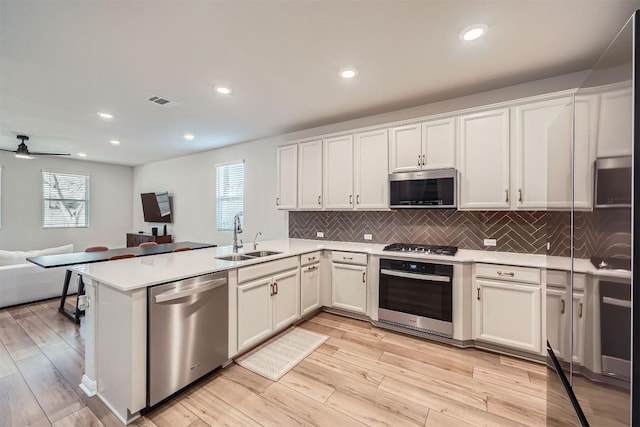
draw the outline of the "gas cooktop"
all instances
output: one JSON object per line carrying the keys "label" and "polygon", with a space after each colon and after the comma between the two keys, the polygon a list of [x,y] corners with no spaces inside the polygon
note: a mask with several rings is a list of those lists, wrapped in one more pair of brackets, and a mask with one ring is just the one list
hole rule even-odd
{"label": "gas cooktop", "polygon": [[392,251],[412,253],[427,254],[432,254],[454,256],[459,248],[452,246],[426,245],[415,244],[411,244],[395,243],[385,247],[383,250],[386,251]]}
{"label": "gas cooktop", "polygon": [[591,262],[597,269],[604,270],[620,270],[631,271],[631,258],[621,258],[599,257],[591,257]]}

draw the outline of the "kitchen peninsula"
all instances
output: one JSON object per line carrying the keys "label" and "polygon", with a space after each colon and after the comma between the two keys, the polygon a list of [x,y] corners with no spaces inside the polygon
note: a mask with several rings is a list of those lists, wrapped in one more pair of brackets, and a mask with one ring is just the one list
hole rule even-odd
{"label": "kitchen peninsula", "polygon": [[[241,259],[234,261],[219,259],[233,255],[232,246],[226,246],[78,266],[85,280],[89,305],[86,315],[85,373],[80,387],[89,395],[98,395],[123,423],[131,423],[147,405],[147,326],[148,287],[213,273],[226,272],[228,280],[228,356],[230,360],[321,308],[340,314],[371,321],[378,325],[459,346],[474,346],[541,361],[546,351],[545,321],[547,281],[565,280],[570,267],[569,258],[460,249],[454,256],[416,253],[392,253],[384,251],[385,245],[296,239],[285,239],[259,243],[262,254],[272,252],[276,254]],[[453,273],[453,333],[449,339],[378,322],[380,257],[451,265]],[[598,270],[587,260],[575,260],[574,270],[584,277],[585,293],[593,293],[597,279],[604,276],[617,280],[628,280],[629,273],[616,270]],[[273,280],[280,281],[284,300],[294,303],[275,313],[269,292],[261,293]],[[525,313],[492,312],[489,308],[482,310],[482,304],[507,303],[512,296],[516,305],[525,303]],[[589,349],[583,364],[587,370],[598,373],[596,350]],[[596,305],[585,307],[586,328],[595,329]],[[505,330],[500,324],[507,313],[515,330]],[[499,281],[491,277],[494,271],[509,276]],[[477,298],[484,283],[495,286],[482,289],[482,299]],[[583,345],[592,347],[596,344],[588,339]],[[526,294],[513,292],[525,288]]]}

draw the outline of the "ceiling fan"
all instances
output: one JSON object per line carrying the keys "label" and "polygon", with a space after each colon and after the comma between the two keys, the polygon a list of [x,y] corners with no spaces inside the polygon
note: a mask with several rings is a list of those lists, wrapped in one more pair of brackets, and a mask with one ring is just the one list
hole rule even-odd
{"label": "ceiling fan", "polygon": [[21,141],[18,146],[17,150],[9,150],[0,148],[0,150],[15,153],[15,158],[28,159],[34,159],[33,155],[63,156],[69,156],[71,153],[56,153],[34,152],[30,152],[25,142],[29,140],[29,137],[25,135],[17,135],[17,139]]}

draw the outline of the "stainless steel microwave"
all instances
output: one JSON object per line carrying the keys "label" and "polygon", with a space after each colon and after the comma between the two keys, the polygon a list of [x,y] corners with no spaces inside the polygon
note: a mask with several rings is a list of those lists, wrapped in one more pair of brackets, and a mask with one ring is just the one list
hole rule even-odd
{"label": "stainless steel microwave", "polygon": [[443,169],[389,174],[389,184],[390,208],[457,208],[457,171],[452,168],[450,169]]}
{"label": "stainless steel microwave", "polygon": [[595,208],[631,207],[632,169],[632,160],[631,156],[598,158],[595,163]]}

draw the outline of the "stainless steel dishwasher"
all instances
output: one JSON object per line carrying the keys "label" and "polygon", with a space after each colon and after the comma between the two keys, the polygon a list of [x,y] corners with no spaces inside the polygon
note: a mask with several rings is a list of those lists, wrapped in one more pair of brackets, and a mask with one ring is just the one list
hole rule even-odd
{"label": "stainless steel dishwasher", "polygon": [[180,281],[153,286],[148,289],[148,357],[147,380],[147,406],[151,407],[220,366],[228,359],[228,291],[227,272],[204,275]]}

